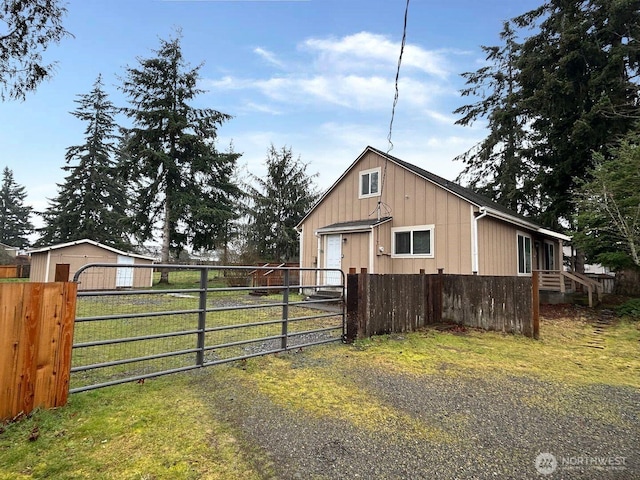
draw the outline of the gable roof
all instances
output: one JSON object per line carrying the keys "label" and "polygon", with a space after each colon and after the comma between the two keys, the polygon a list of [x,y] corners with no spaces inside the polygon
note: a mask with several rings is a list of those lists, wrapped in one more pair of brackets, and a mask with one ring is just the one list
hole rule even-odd
{"label": "gable roof", "polygon": [[543,235],[567,241],[572,240],[569,236],[546,229],[529,219],[493,201],[488,198],[460,185],[445,179],[414,165],[379,150],[368,145],[364,150],[339,178],[320,198],[317,202],[298,224],[299,227],[306,219],[323,201],[328,195],[368,152],[372,152],[391,162],[440,187],[458,197],[477,207],[489,216],[535,231]]}
{"label": "gable roof", "polygon": [[133,253],[123,251],[107,245],[88,239],[84,239],[75,241],[34,249],[28,251],[29,254],[46,252],[76,245],[89,244],[110,251],[119,255],[153,261],[155,260],[155,258]]}

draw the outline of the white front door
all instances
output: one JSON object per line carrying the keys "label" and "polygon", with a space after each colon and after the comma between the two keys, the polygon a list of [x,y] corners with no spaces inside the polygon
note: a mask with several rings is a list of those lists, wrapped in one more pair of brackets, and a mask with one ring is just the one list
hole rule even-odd
{"label": "white front door", "polygon": [[[118,267],[116,270],[116,287],[132,287],[133,285],[134,268]],[[118,255],[117,260],[118,264],[130,265],[134,265],[134,258],[126,256]]]}
{"label": "white front door", "polygon": [[[326,236],[325,255],[325,264],[324,268],[341,269],[341,265],[342,253],[341,249],[342,245],[342,239],[340,234]],[[324,285],[333,285],[337,286],[341,285],[341,276],[339,272],[326,272]]]}

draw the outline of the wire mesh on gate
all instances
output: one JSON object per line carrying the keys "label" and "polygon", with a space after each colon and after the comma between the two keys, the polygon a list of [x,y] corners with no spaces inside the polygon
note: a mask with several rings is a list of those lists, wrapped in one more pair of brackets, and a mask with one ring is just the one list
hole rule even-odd
{"label": "wire mesh on gate", "polygon": [[[344,275],[340,272],[286,267],[139,266],[127,265],[126,270],[117,265],[93,264],[75,273],[79,288],[72,360],[71,393],[79,391],[271,353],[340,340],[344,334]],[[168,272],[170,284],[159,284],[162,269]],[[340,278],[336,283],[328,285],[319,278]],[[126,282],[130,287],[115,286]]]}

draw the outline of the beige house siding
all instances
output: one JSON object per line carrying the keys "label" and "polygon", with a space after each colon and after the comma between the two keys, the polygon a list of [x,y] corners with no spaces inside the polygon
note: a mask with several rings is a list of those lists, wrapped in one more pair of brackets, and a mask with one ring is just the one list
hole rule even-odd
{"label": "beige house siding", "polygon": [[[320,228],[337,223],[357,220],[376,219],[378,200],[382,201],[380,216],[392,216],[392,221],[373,228],[373,252],[371,248],[371,237],[369,233],[346,233],[342,235],[348,239],[343,244],[342,270],[347,271],[351,267],[367,269],[376,273],[418,273],[420,269],[425,269],[427,273],[436,273],[439,267],[450,273],[471,273],[471,219],[467,202],[407,170],[388,161],[385,175],[385,160],[373,152],[368,152],[353,169],[346,174],[323,201],[323,206],[314,210],[303,223],[302,265],[313,266],[316,259],[320,268],[324,267],[323,251],[318,252],[316,231]],[[435,258],[391,258],[391,227],[434,225],[435,242],[434,247]],[[359,199],[360,171],[379,168],[385,180],[382,196]]]}
{"label": "beige house siding", "polygon": [[[418,273],[421,269],[430,274],[442,269],[446,273],[509,276],[518,275],[518,231],[531,237],[531,269],[545,269],[545,242],[554,245],[554,270],[562,267],[562,239],[569,240],[566,236],[544,229],[472,192],[417,167],[368,147],[347,170],[302,222],[301,266],[324,268],[326,264],[325,251],[327,234],[340,235],[340,268],[346,272],[351,268],[367,268],[370,273]],[[413,229],[419,230],[430,229],[432,234],[432,252],[428,255],[393,256],[394,232]],[[378,171],[381,195],[375,196],[360,195],[361,172],[371,173]],[[330,253],[335,254],[336,241],[334,237]]]}
{"label": "beige house siding", "polygon": [[368,266],[370,258],[368,254],[371,236],[371,233],[353,233],[351,234],[343,234],[342,255],[343,253],[342,264],[342,269],[348,272],[349,267]]}
{"label": "beige house siding", "polygon": [[[119,254],[92,244],[85,243],[39,252],[31,253],[31,266],[30,281],[38,282],[55,281],[56,264],[69,264],[69,282],[73,279],[74,274],[83,266],[90,263],[117,263]],[[80,290],[108,288],[115,288],[117,268],[103,268],[84,275],[81,279]],[[133,288],[147,287],[151,286],[153,270],[149,269],[133,269]],[[143,259],[134,257],[134,264],[152,264],[151,260]]]}
{"label": "beige house siding", "polygon": [[486,275],[513,276],[517,275],[517,233],[518,229],[514,226],[502,221],[488,217],[478,220],[478,236],[479,274]]}
{"label": "beige house siding", "polygon": [[545,237],[525,228],[519,227],[497,219],[486,217],[478,221],[479,265],[481,275],[518,276],[518,258],[517,237],[519,233],[531,238],[532,244],[531,261],[533,270],[544,270],[544,244],[549,243],[554,245],[554,261],[551,270],[560,270],[562,266],[562,242],[556,239]]}
{"label": "beige house siding", "polygon": [[41,254],[31,254],[30,271],[30,282],[44,282],[46,277],[46,252]]}

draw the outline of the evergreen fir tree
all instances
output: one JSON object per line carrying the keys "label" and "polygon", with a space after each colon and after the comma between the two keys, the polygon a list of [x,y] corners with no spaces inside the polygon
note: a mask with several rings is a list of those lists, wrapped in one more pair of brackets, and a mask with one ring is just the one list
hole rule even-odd
{"label": "evergreen fir tree", "polygon": [[24,204],[27,194],[24,186],[19,185],[15,182],[12,170],[5,166],[2,176],[2,184],[0,188],[0,242],[10,246],[21,248],[25,248],[29,246],[28,235],[33,232],[33,226],[30,219],[33,209],[29,206]]}
{"label": "evergreen fir tree", "polygon": [[539,181],[543,204],[546,208],[541,219],[547,225],[554,228],[572,223],[575,204],[572,194],[577,179],[583,178],[593,165],[593,152],[608,155],[608,147],[634,128],[635,122],[640,116],[640,100],[638,84],[640,65],[637,43],[640,38],[640,0],[590,0],[582,2],[571,0],[549,0],[541,7],[513,20],[520,26],[539,30],[524,41],[518,63],[522,93],[521,110],[527,112],[531,117],[532,145],[528,156],[539,165]]}
{"label": "evergreen fir tree", "polygon": [[456,123],[462,125],[472,125],[478,118],[487,117],[489,125],[489,135],[478,145],[455,159],[464,161],[465,167],[459,178],[472,189],[489,197],[498,203],[516,212],[527,215],[535,215],[536,196],[533,175],[534,167],[525,158],[523,152],[527,147],[526,114],[518,107],[521,97],[516,63],[520,46],[517,42],[515,33],[510,22],[505,22],[500,37],[504,42],[504,46],[481,47],[486,54],[487,65],[474,72],[467,72],[462,74],[469,86],[461,92],[462,96],[481,97],[476,103],[460,107],[453,113],[463,115]]}
{"label": "evergreen fir tree", "polygon": [[68,147],[66,154],[66,165],[62,168],[68,173],[63,183],[58,185],[59,189],[58,195],[50,201],[50,205],[43,214],[45,226],[39,230],[42,235],[37,244],[44,245],[73,241],[86,238],[118,248],[128,249],[130,247],[126,189],[118,170],[116,161],[118,136],[115,120],[116,109],[104,91],[101,76],[98,77],[90,93],[79,95],[77,110],[71,112],[73,116],[86,123],[85,142],[81,145]]}
{"label": "evergreen fir tree", "polygon": [[247,227],[248,245],[261,259],[276,262],[299,261],[299,237],[295,227],[318,199],[319,195],[313,181],[314,175],[308,175],[306,171],[307,165],[301,162],[300,157],[294,158],[291,148],[282,147],[279,151],[272,144],[266,157],[267,176],[263,178],[251,175],[256,186],[248,186],[248,194],[250,204],[247,210],[249,219]]}
{"label": "evergreen fir tree", "polygon": [[[171,250],[176,258],[187,243],[196,248],[214,248],[220,239],[226,224],[234,215],[232,199],[241,194],[231,178],[239,155],[233,152],[223,153],[217,151],[215,145],[218,127],[231,116],[208,108],[195,108],[190,104],[202,91],[196,87],[200,67],[192,68],[184,61],[179,37],[168,41],[162,40],[154,58],[140,59],[138,68],[129,67],[121,90],[129,97],[131,107],[124,110],[133,122],[127,147],[127,160],[124,167],[128,177],[135,186],[133,197],[136,212],[135,221],[138,236],[142,240],[153,238],[155,228],[160,222],[162,239],[161,258],[163,263],[169,262]],[[168,271],[162,271],[160,282],[168,282]]]}
{"label": "evergreen fir tree", "polygon": [[27,93],[33,91],[42,81],[51,77],[55,72],[55,63],[44,63],[43,52],[52,44],[58,43],[64,38],[71,35],[62,27],[62,19],[66,13],[65,1],[59,0],[3,0],[0,5],[0,99],[24,100]]}
{"label": "evergreen fir tree", "polygon": [[[535,214],[539,210],[539,221],[551,228],[569,227],[573,222],[576,205],[572,193],[577,179],[587,176],[593,165],[594,152],[607,156],[612,143],[634,129],[634,123],[640,116],[640,97],[638,85],[640,66],[637,44],[640,37],[640,0],[588,0],[581,2],[570,0],[547,0],[542,6],[511,20],[511,24],[524,33],[533,32],[516,44],[513,29],[503,31],[504,46],[488,50],[490,65],[466,76],[469,87],[462,94],[480,96],[482,101],[459,108],[456,112],[465,115],[458,121],[465,126],[480,116],[489,120],[489,135],[478,149],[462,156],[467,165],[465,173],[471,175],[471,185],[488,194],[495,200],[522,213]],[[487,174],[486,185],[478,181]],[[488,94],[483,97],[481,91],[488,88]]]}

